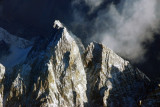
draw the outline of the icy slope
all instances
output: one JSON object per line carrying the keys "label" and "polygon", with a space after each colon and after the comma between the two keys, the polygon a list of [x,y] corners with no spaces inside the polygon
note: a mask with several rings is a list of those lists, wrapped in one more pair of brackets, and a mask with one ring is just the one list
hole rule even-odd
{"label": "icy slope", "polygon": [[[0,63],[2,63],[5,67],[10,68],[19,63],[23,61],[26,57],[32,46],[32,43],[24,39],[17,37],[13,35],[12,35],[2,28],[0,28],[0,40],[2,44],[6,44],[7,45],[3,45],[0,50],[1,50],[1,54],[3,52],[3,55],[1,55],[0,59]],[[9,53],[4,52],[3,51],[5,50],[3,49],[7,47],[9,47],[8,52]]]}

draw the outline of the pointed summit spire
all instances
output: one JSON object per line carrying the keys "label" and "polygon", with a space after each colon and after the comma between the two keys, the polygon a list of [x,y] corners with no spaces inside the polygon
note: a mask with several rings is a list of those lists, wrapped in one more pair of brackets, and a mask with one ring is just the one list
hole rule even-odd
{"label": "pointed summit spire", "polygon": [[63,24],[58,20],[55,20],[54,23],[53,28],[60,29],[60,28],[64,28]]}

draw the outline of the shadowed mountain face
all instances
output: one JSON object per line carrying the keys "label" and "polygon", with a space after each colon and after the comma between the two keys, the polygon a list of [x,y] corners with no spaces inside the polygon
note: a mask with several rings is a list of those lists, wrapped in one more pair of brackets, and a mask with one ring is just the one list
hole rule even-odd
{"label": "shadowed mountain face", "polygon": [[0,59],[1,57],[6,55],[7,56],[10,52],[9,48],[10,49],[9,47],[11,46],[4,41],[2,39],[0,42],[0,51],[1,49],[0,55]]}
{"label": "shadowed mountain face", "polygon": [[[26,49],[31,45],[31,49],[22,53],[21,61],[17,62],[15,66],[10,65],[0,64],[0,106],[10,106],[14,107],[21,106],[40,106],[69,107],[73,107],[77,106],[82,107],[94,107],[105,106],[114,107],[118,106],[129,107],[135,107],[139,105],[139,101],[144,99],[152,89],[154,89],[153,85],[149,78],[142,72],[135,68],[127,61],[123,59],[116,54],[110,49],[101,44],[94,42],[90,43],[85,49],[83,45],[80,40],[67,30],[59,21],[55,21],[53,30],[52,35],[47,38],[41,38],[34,43],[33,45],[27,41],[21,38],[18,39],[20,46],[24,45],[24,47],[18,47],[22,50]],[[11,38],[14,38],[12,34],[7,36]],[[13,60],[9,60],[9,62]]]}

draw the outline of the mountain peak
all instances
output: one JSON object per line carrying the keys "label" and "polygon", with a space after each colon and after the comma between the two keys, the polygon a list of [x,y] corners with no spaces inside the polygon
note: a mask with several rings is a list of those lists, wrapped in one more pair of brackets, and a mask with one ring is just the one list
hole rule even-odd
{"label": "mountain peak", "polygon": [[55,20],[54,23],[53,28],[59,29],[64,27],[62,23],[58,20]]}
{"label": "mountain peak", "polygon": [[[54,31],[55,31],[53,35],[45,39],[41,39],[30,51],[27,56],[25,61],[13,67],[13,72],[7,73],[7,70],[4,79],[3,72],[1,72],[3,81],[0,81],[0,85],[5,86],[0,88],[0,105],[5,106],[40,106],[73,107],[78,106],[82,107],[87,106],[119,106],[124,105],[125,107],[132,106],[136,106],[138,100],[144,95],[147,90],[147,87],[150,82],[144,74],[130,65],[129,62],[123,59],[116,54],[111,50],[102,44],[95,42],[90,43],[85,50],[84,47],[80,40],[70,32],[63,25],[60,21],[56,20],[53,26]],[[0,70],[5,72],[4,67],[0,65]]]}

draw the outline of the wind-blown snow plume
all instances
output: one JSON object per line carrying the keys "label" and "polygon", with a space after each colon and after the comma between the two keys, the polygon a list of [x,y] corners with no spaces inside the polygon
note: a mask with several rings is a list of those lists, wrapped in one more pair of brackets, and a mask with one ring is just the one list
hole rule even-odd
{"label": "wind-blown snow plume", "polygon": [[[158,12],[159,8],[157,5],[158,4],[158,0],[122,0],[118,3],[115,4],[114,2],[109,5],[104,6],[103,1],[101,0],[101,2],[97,5],[98,2],[95,0],[91,2],[87,2],[91,0],[85,0],[86,5],[90,6],[90,11],[93,13],[88,12],[89,16],[90,14],[94,13],[94,9],[97,13],[96,18],[92,19],[93,20],[88,20],[87,21],[85,17],[81,17],[84,16],[76,10],[76,15],[75,22],[77,23],[80,18],[81,20],[79,24],[86,29],[90,27],[92,29],[90,32],[91,35],[89,39],[94,40],[98,40],[100,41],[121,55],[134,61],[138,61],[143,59],[143,56],[145,52],[145,50],[142,44],[146,40],[150,42],[151,41],[153,40],[153,32],[157,29],[158,25],[157,23],[159,20]],[[103,3],[103,8],[100,8],[100,5],[101,7]],[[77,14],[81,14],[78,17]],[[96,3],[93,5],[94,1]],[[100,9],[97,9],[98,7],[99,6]],[[83,25],[82,23],[83,20]]]}

